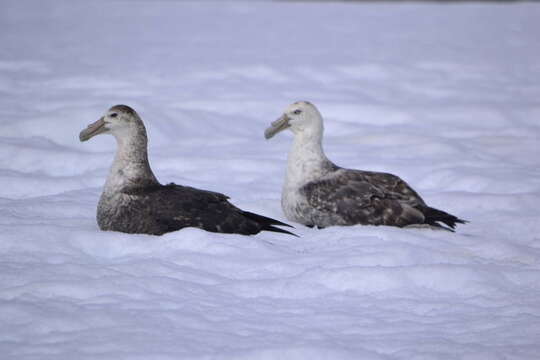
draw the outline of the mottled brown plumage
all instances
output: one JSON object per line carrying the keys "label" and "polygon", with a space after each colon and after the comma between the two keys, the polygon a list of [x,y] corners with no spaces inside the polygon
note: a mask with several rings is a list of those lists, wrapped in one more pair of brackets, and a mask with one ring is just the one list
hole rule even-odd
{"label": "mottled brown plumage", "polygon": [[[336,225],[352,225],[356,224],[371,225],[387,225],[401,227],[418,224],[426,224],[438,226],[438,220],[452,228],[463,221],[454,216],[427,206],[421,197],[405,182],[393,174],[344,169],[337,167],[335,170],[318,180],[309,182],[300,188],[300,192],[304,194],[309,205],[317,212],[321,213],[318,217],[328,217],[332,213]],[[313,225],[330,226],[324,220],[320,219]]]}
{"label": "mottled brown plumage", "polygon": [[403,180],[393,174],[340,168],[327,158],[322,148],[323,122],[321,115],[313,104],[306,102],[296,102],[288,107],[283,115],[265,131],[265,137],[270,138],[284,129],[290,129],[295,135],[293,146],[289,154],[287,173],[282,195],[282,207],[287,218],[311,227],[316,226],[320,228],[335,225],[385,225],[401,227],[424,224],[440,228],[453,229],[457,223],[465,223],[465,221],[447,213],[427,206],[421,197]]}

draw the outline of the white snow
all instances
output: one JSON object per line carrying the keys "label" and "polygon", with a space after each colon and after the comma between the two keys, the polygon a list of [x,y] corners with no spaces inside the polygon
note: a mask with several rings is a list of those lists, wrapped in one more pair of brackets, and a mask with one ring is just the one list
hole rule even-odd
{"label": "white snow", "polygon": [[[0,1],[0,358],[30,360],[87,359],[386,359],[537,359],[540,353],[540,8],[539,4],[434,4],[128,1]],[[292,135],[283,133],[269,141],[263,140],[263,131],[291,101],[308,100],[316,104],[326,120],[325,151],[340,166],[396,173],[414,187],[429,204],[471,221],[454,234],[427,230],[360,226],[319,230],[295,227],[300,239],[270,232],[251,237],[208,233],[191,228],[158,237],[98,231],[95,219],[96,205],[116,148],[112,136],[100,136],[87,143],[78,142],[78,132],[99,117],[108,107],[122,102],[135,108],[147,123],[150,144],[149,155],[156,176],[164,183],[172,181],[228,194],[237,206],[283,220],[280,196]]]}

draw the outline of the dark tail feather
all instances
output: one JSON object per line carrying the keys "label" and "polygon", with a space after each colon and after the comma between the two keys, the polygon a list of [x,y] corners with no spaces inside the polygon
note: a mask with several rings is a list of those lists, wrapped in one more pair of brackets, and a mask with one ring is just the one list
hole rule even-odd
{"label": "dark tail feather", "polygon": [[425,223],[430,224],[428,225],[443,227],[436,222],[442,222],[453,230],[457,223],[464,224],[469,221],[464,220],[440,210],[434,208],[428,207],[424,212],[425,219]]}
{"label": "dark tail feather", "polygon": [[283,233],[291,235],[296,237],[300,237],[299,236],[289,231],[279,228],[278,228],[274,226],[270,225],[269,226],[265,226],[262,230],[274,232]]}
{"label": "dark tail feather", "polygon": [[274,232],[284,233],[292,235],[298,237],[298,235],[283,229],[278,228],[272,225],[291,227],[291,228],[295,228],[290,225],[271,218],[260,215],[246,211],[242,211],[242,214],[248,218],[262,225],[262,230]]}
{"label": "dark tail feather", "polygon": [[246,211],[242,211],[243,215],[247,217],[252,220],[256,221],[260,223],[266,223],[270,225],[276,225],[290,227],[294,228],[294,227],[290,225],[271,218],[260,215]]}

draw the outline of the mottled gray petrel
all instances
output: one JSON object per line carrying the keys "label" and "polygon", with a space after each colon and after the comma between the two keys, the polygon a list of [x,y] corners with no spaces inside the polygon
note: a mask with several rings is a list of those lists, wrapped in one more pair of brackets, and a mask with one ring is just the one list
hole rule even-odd
{"label": "mottled gray petrel", "polygon": [[335,225],[385,225],[401,227],[416,225],[423,225],[450,230],[455,228],[456,223],[465,223],[465,221],[445,212],[428,206],[418,194],[404,181],[394,174],[347,169],[337,166],[327,158],[322,148],[323,126],[322,116],[314,105],[308,102],[297,102],[288,106],[282,116],[265,131],[265,138],[269,139],[282,130],[289,129],[294,133],[294,141],[288,156],[287,172],[281,199],[282,209],[288,219],[311,227],[316,226],[320,228]]}
{"label": "mottled gray petrel", "polygon": [[239,209],[230,203],[227,196],[219,193],[173,184],[161,185],[154,175],[150,167],[147,154],[147,136],[145,127],[139,115],[130,107],[123,105],[116,105],[109,109],[105,115],[82,131],[79,136],[81,141],[85,141],[99,134],[110,133],[117,139],[117,152],[98,204],[97,221],[100,229],[132,233],[141,233],[158,235],[188,227],[195,227],[214,232],[250,235],[265,231],[293,234],[274,225],[291,226],[279,221]]}

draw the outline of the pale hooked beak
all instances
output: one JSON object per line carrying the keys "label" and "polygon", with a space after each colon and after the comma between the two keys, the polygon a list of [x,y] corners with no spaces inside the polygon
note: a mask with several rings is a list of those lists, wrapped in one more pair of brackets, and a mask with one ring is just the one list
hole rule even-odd
{"label": "pale hooked beak", "polygon": [[99,120],[91,124],[85,129],[80,132],[79,137],[80,141],[82,142],[86,141],[95,136],[103,133],[109,130],[105,127],[105,122],[103,117],[102,116]]}
{"label": "pale hooked beak", "polygon": [[283,114],[280,118],[270,124],[272,125],[266,129],[264,134],[266,139],[269,139],[279,132],[286,129],[290,127],[289,123],[290,119],[286,114]]}

